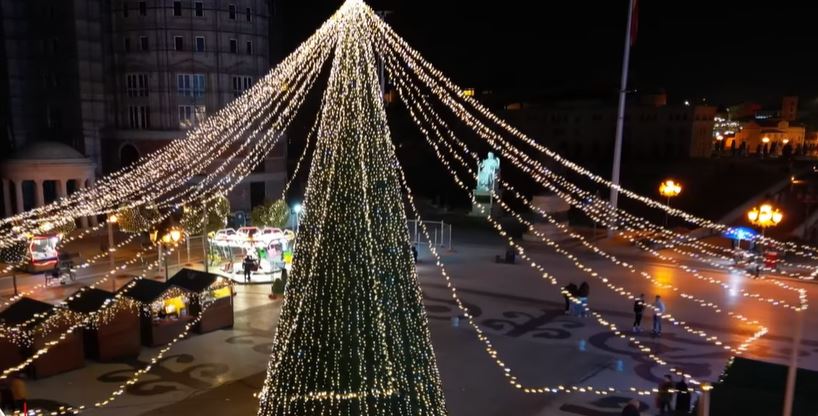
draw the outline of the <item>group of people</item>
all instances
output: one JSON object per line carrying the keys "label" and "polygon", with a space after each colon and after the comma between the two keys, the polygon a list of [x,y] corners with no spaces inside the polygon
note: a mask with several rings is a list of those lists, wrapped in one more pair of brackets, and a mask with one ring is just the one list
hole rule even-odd
{"label": "group of people", "polygon": [[11,413],[16,411],[23,412],[27,411],[27,390],[23,374],[21,373],[9,379],[4,379],[0,380],[0,411]]}
{"label": "group of people", "polygon": [[[565,302],[565,314],[584,317],[588,315],[588,300],[590,288],[588,282],[583,282],[578,286],[572,282],[563,288],[563,295]],[[660,295],[656,295],[651,307],[653,311],[652,334],[656,336],[660,336],[662,332],[662,318],[666,311],[666,306]],[[644,294],[640,294],[636,299],[633,306],[634,317],[633,330],[634,334],[642,331],[641,325],[644,311],[647,306]]]}
{"label": "group of people", "polygon": [[[653,311],[652,334],[656,336],[660,336],[662,332],[662,319],[663,315],[666,311],[666,305],[662,300],[660,295],[656,295],[652,307]],[[646,309],[645,295],[641,293],[638,298],[634,302],[633,309],[634,315],[633,332],[636,333],[641,332],[641,323],[645,307]]]}
{"label": "group of people", "polygon": [[[656,396],[656,407],[660,416],[677,416],[690,415],[692,400],[692,392],[685,381],[684,377],[680,377],[678,382],[674,382],[672,376],[668,374],[664,376],[658,387],[658,392]],[[621,416],[641,416],[640,410],[641,403],[635,399],[628,402],[621,412]]]}
{"label": "group of people", "polygon": [[578,286],[572,282],[565,287],[563,295],[565,300],[565,314],[583,317],[587,316],[588,308],[587,310],[590,285],[584,281]]}

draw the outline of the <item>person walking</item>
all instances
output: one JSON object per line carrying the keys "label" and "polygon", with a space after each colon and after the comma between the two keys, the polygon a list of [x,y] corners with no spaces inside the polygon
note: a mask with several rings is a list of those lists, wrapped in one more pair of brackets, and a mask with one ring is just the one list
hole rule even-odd
{"label": "person walking", "polygon": [[658,388],[658,392],[656,398],[656,405],[660,415],[669,415],[672,411],[671,404],[673,397],[673,392],[674,386],[671,375],[667,374],[659,385]]}
{"label": "person walking", "polygon": [[681,416],[690,414],[691,402],[692,400],[689,387],[686,383],[684,377],[682,376],[675,386],[676,394],[675,407],[675,411],[674,415]]}
{"label": "person walking", "polygon": [[245,283],[250,283],[251,279],[252,272],[253,260],[248,254],[244,259],[242,263]]}
{"label": "person walking", "polygon": [[23,373],[20,373],[10,381],[10,388],[14,404],[13,407],[15,411],[25,412],[27,409],[27,390],[25,382],[23,379]]}
{"label": "person walking", "polygon": [[645,303],[644,294],[640,294],[638,298],[635,300],[633,308],[634,315],[635,317],[633,327],[633,332],[636,333],[641,332],[641,323],[643,315],[643,312],[645,308]]}
{"label": "person walking", "polygon": [[664,303],[661,299],[661,295],[656,295],[655,300],[653,304],[654,313],[653,318],[653,334],[660,337],[662,330],[662,316],[666,311],[666,307]]}
{"label": "person walking", "polygon": [[417,246],[418,245],[414,244],[411,246],[411,250],[414,262],[416,264],[418,260],[418,253]]}
{"label": "person walking", "polygon": [[640,416],[640,410],[639,412],[640,405],[639,401],[635,399],[631,399],[626,405],[621,412],[621,416]]}
{"label": "person walking", "polygon": [[587,316],[587,311],[586,309],[588,305],[589,289],[590,291],[589,284],[585,281],[583,281],[579,288],[578,295],[580,302],[580,310],[579,316],[583,317]]}

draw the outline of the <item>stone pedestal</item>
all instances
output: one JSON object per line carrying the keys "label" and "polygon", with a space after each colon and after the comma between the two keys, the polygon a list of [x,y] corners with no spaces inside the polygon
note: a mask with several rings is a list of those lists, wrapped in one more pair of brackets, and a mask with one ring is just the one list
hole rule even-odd
{"label": "stone pedestal", "polygon": [[482,193],[478,191],[474,191],[475,200],[477,201],[472,204],[472,210],[468,215],[478,217],[487,217],[493,213],[494,206],[493,206],[490,192]]}
{"label": "stone pedestal", "polygon": [[[565,232],[561,230],[555,225],[549,222],[538,212],[541,211],[546,213],[555,218],[558,224],[568,227],[568,212],[571,206],[556,195],[537,195],[532,198],[531,204],[533,213],[532,222],[535,230],[540,233],[544,234],[546,238],[556,241],[561,241],[570,238]],[[541,242],[541,238],[531,232],[526,232],[523,236],[524,241]]]}

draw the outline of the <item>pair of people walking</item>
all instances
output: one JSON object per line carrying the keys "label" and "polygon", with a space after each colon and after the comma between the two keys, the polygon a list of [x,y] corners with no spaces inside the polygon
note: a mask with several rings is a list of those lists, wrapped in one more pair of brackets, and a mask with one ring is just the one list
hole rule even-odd
{"label": "pair of people walking", "polygon": [[[652,331],[653,335],[659,336],[662,332],[662,319],[663,315],[666,311],[666,307],[660,295],[656,295],[655,299],[652,305],[653,312],[654,312],[653,316]],[[641,324],[644,310],[646,306],[644,294],[640,294],[638,298],[635,300],[633,308],[635,318],[632,331],[636,333],[641,332]]]}
{"label": "pair of people walking", "polygon": [[[586,282],[582,282],[580,287],[573,283],[568,284],[564,289],[565,311],[566,314],[584,317],[587,316],[588,299],[590,290],[589,284]],[[572,298],[579,302],[572,302]]]}
{"label": "pair of people walking", "polygon": [[[672,376],[668,374],[664,378],[658,387],[658,392],[656,398],[656,405],[660,415],[665,416],[674,416],[689,415],[691,406],[691,393],[689,387],[686,383],[684,377],[680,377],[679,381],[674,383]],[[674,396],[675,398],[675,407],[674,404]]]}

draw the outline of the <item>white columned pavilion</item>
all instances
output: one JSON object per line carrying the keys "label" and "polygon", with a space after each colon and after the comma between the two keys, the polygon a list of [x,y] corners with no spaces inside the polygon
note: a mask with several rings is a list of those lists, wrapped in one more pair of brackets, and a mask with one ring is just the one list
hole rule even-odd
{"label": "white columned pavilion", "polygon": [[[95,166],[90,160],[74,149],[67,145],[55,142],[34,142],[16,152],[0,163],[0,176],[3,186],[3,216],[9,216],[22,212],[27,208],[35,208],[46,204],[46,184],[50,182],[54,183],[55,198],[60,198],[69,195],[69,182],[74,182],[74,191],[93,184],[95,177]],[[89,223],[96,225],[98,220],[94,217],[88,218],[84,217],[80,219],[81,226],[87,228]],[[24,186],[28,183],[33,184],[33,192],[27,201]],[[26,201],[34,203],[30,206],[25,206]]]}

